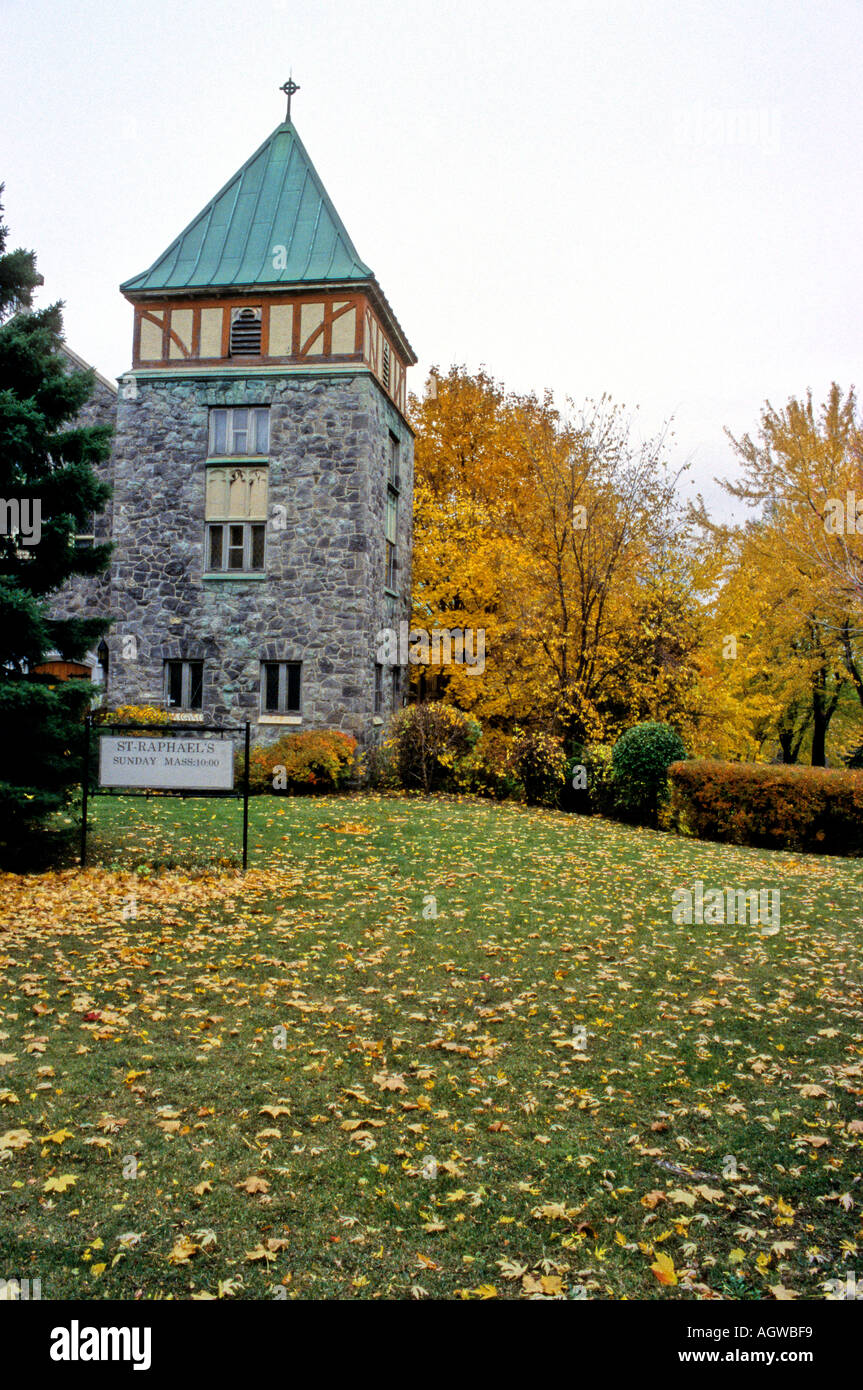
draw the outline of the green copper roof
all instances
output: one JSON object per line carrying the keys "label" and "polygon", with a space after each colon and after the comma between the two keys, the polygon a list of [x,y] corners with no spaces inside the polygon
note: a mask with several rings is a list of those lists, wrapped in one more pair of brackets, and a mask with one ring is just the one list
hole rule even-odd
{"label": "green copper roof", "polygon": [[282,123],[151,267],[121,285],[122,292],[155,292],[193,288],[357,281],[369,281],[373,274],[358,255],[292,123]]}

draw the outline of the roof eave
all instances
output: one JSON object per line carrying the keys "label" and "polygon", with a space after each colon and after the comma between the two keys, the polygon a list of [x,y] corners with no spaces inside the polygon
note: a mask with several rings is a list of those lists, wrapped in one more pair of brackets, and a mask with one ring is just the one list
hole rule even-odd
{"label": "roof eave", "polygon": [[60,345],[60,350],[73,364],[78,370],[92,371],[97,381],[115,395],[119,394],[117,384],[106,377],[70,347],[64,339]]}
{"label": "roof eave", "polygon": [[389,328],[397,344],[410,365],[417,365],[418,358],[398,320],[386,296],[374,275],[367,283],[369,296],[386,324]]}

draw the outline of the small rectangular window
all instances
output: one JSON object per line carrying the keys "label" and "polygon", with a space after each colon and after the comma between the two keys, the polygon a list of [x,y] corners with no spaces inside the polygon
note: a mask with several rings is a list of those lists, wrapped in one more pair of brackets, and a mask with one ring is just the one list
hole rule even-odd
{"label": "small rectangular window", "polygon": [[269,449],[269,409],[264,407],[211,408],[209,418],[209,457],[221,458],[239,455],[248,457],[267,456]]}
{"label": "small rectangular window", "polygon": [[398,494],[393,487],[388,486],[386,505],[385,538],[385,586],[394,591],[396,584],[397,558],[397,536]]}
{"label": "small rectangular window", "polygon": [[220,524],[208,525],[208,559],[210,572],[226,571],[235,573],[260,572],[265,571],[266,539],[266,528],[264,523],[238,523]]}
{"label": "small rectangular window", "polygon": [[168,708],[176,708],[190,710],[200,710],[203,706],[203,661],[170,660],[165,662],[165,698]]}
{"label": "small rectangular window", "polygon": [[375,663],[374,678],[374,711],[375,715],[381,715],[383,708],[383,665],[380,663]]}
{"label": "small rectangular window", "polygon": [[388,484],[393,488],[398,489],[400,485],[399,470],[399,464],[400,444],[398,438],[390,432],[389,437],[388,468]]}
{"label": "small rectangular window", "polygon": [[301,662],[264,662],[262,666],[261,691],[261,713],[284,714],[299,713],[301,708]]}

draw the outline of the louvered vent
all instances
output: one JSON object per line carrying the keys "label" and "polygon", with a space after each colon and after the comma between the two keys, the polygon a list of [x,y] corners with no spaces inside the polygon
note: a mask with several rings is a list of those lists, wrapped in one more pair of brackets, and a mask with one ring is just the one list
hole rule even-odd
{"label": "louvered vent", "polygon": [[230,345],[230,356],[261,355],[261,309],[243,308],[232,310]]}
{"label": "louvered vent", "polygon": [[383,348],[382,377],[383,384],[385,389],[389,391],[390,385],[390,371],[391,367],[390,356],[390,349],[388,343],[384,342]]}

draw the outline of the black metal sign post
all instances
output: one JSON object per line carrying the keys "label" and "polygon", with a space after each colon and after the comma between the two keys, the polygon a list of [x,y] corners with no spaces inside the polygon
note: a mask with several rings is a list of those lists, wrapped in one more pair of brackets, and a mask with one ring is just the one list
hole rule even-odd
{"label": "black metal sign post", "polygon": [[88,806],[90,796],[134,796],[150,798],[155,795],[174,797],[200,796],[243,800],[242,868],[246,871],[248,862],[249,755],[250,751],[250,724],[231,726],[201,723],[185,725],[171,723],[164,725],[136,726],[129,724],[106,723],[97,725],[99,731],[124,733],[130,737],[146,738],[169,735],[173,738],[194,737],[207,733],[220,735],[244,733],[244,765],[241,789],[171,788],[155,787],[140,789],[102,787],[99,781],[91,792],[89,786],[91,755],[91,741],[92,715],[88,714],[85,721],[84,745],[82,763],[82,811],[80,857],[81,868],[86,867],[87,847]]}
{"label": "black metal sign post", "polygon": [[89,779],[90,753],[90,735],[92,716],[88,713],[85,722],[85,740],[82,773],[82,814],[80,859],[82,868],[86,866],[86,843]]}
{"label": "black metal sign post", "polygon": [[250,728],[249,721],[245,722],[244,755],[243,794],[244,804],[243,831],[243,871],[247,869],[248,846],[248,814],[249,792],[249,763],[250,741]]}

